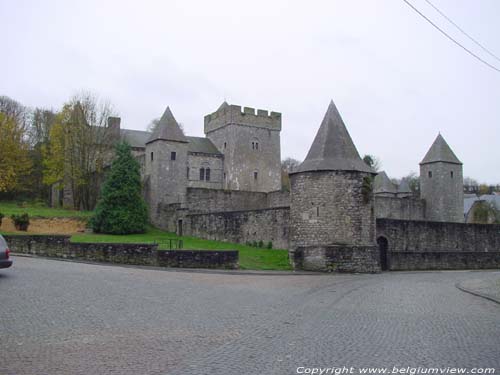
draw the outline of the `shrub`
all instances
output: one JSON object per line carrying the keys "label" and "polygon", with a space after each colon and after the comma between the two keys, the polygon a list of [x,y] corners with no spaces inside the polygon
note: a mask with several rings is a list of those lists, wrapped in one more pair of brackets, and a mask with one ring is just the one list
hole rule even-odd
{"label": "shrub", "polygon": [[257,241],[253,241],[252,245],[253,247],[257,247],[258,245]]}
{"label": "shrub", "polygon": [[260,248],[263,248],[264,247],[264,243],[261,239],[258,244],[259,249]]}
{"label": "shrub", "polygon": [[12,220],[16,229],[20,231],[27,231],[28,228],[30,223],[29,219],[29,215],[26,213],[22,213],[24,214],[16,215],[14,214],[10,216]]}
{"label": "shrub", "polygon": [[2,219],[4,218],[4,216],[0,211],[0,227],[2,223]]}
{"label": "shrub", "polygon": [[273,248],[273,244],[272,241],[269,241],[267,245],[267,249],[272,249]]}
{"label": "shrub", "polygon": [[125,143],[119,143],[116,148],[116,157],[112,164],[109,174],[106,179],[102,189],[101,198],[98,203],[95,210],[95,214],[91,219],[90,224],[93,230],[98,233],[120,234],[141,233],[145,232],[148,220],[147,207],[142,196],[142,189],[139,163],[132,155],[130,146]]}

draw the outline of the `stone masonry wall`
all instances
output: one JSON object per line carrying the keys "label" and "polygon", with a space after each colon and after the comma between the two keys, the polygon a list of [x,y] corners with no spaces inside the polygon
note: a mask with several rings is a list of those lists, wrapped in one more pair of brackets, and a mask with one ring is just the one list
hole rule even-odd
{"label": "stone masonry wall", "polygon": [[453,222],[464,223],[463,206],[463,178],[462,165],[439,162],[424,164],[420,166],[420,197],[426,201],[426,219],[432,221]]}
{"label": "stone masonry wall", "polygon": [[200,213],[249,210],[255,210],[280,207],[289,207],[290,203],[290,193],[278,191],[269,193],[257,192],[221,190],[198,188],[187,188],[186,208],[193,213]]}
{"label": "stone masonry wall", "polygon": [[196,268],[218,268],[235,269],[239,267],[239,251],[172,250],[166,251],[157,249],[157,244],[133,244],[101,243],[70,243],[70,236],[60,236],[42,235],[38,236],[18,235],[6,235],[4,236],[13,252],[48,257],[67,259],[74,259],[98,262],[104,262],[122,264],[167,267]]}
{"label": "stone masonry wall", "polygon": [[[188,179],[187,178],[188,187],[193,187],[215,189],[222,189],[223,185],[223,157],[220,155],[214,155],[198,153],[188,153],[188,163],[186,172]],[[200,180],[200,168],[210,168],[210,180]]]}
{"label": "stone masonry wall", "polygon": [[188,214],[185,219],[186,223],[186,229],[185,234],[206,239],[216,240],[239,243],[243,243],[257,241],[263,241],[266,246],[271,241],[274,248],[288,249],[289,245],[289,213],[290,211],[288,207],[279,208],[245,211],[220,212],[200,214]]}
{"label": "stone masonry wall", "polygon": [[362,192],[363,178],[370,174],[357,172],[329,171],[322,172],[306,172],[291,175],[291,247],[342,245],[373,246],[375,242],[375,221],[373,203],[373,195],[370,202],[364,204]]}
{"label": "stone masonry wall", "polygon": [[383,237],[387,239],[388,245],[389,269],[396,270],[441,269],[500,268],[500,225],[488,225],[421,221],[413,221],[382,219],[377,219],[377,238]]}
{"label": "stone masonry wall", "polygon": [[425,201],[411,197],[407,197],[401,198],[376,195],[375,198],[375,211],[377,219],[382,218],[406,220],[425,220]]}

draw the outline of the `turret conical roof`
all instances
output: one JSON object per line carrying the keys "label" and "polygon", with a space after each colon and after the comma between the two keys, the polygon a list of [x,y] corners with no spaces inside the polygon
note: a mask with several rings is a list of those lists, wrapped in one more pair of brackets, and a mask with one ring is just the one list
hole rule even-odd
{"label": "turret conical roof", "polygon": [[147,144],[157,140],[161,140],[183,142],[188,142],[188,141],[179,125],[173,115],[169,107],[167,107],[150,137],[146,143]]}
{"label": "turret conical roof", "polygon": [[374,179],[374,191],[376,194],[379,193],[391,193],[396,194],[398,190],[396,185],[391,181],[385,171],[383,171],[378,173],[376,177]]}
{"label": "turret conical roof", "polygon": [[361,159],[357,150],[337,109],[333,101],[331,101],[327,111],[306,158],[294,173],[310,171],[331,170],[358,171],[371,173],[375,174],[374,170]]}
{"label": "turret conical roof", "polygon": [[419,164],[426,164],[436,162],[445,162],[455,164],[462,164],[450,147],[441,135],[439,133],[434,142],[428,151],[423,159]]}

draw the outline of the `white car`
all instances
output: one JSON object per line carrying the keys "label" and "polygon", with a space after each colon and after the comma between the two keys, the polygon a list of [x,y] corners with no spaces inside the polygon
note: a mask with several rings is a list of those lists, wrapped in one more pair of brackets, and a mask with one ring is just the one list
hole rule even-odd
{"label": "white car", "polygon": [[6,240],[0,235],[0,268],[7,268],[11,266],[13,262],[10,258],[10,251],[7,244]]}

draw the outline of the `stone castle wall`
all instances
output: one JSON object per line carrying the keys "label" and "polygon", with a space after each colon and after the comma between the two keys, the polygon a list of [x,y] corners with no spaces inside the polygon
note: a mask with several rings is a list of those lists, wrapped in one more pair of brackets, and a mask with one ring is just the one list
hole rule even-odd
{"label": "stone castle wall", "polygon": [[192,213],[222,212],[229,211],[256,210],[280,207],[289,207],[290,203],[290,193],[279,191],[268,193],[244,191],[221,190],[198,188],[187,188],[186,208]]}
{"label": "stone castle wall", "polygon": [[[224,160],[222,155],[219,155],[196,153],[197,154],[189,153],[188,158],[188,163],[186,171],[187,177],[187,187],[193,187],[215,189],[222,189],[223,185],[223,169]],[[210,178],[207,182],[205,175],[203,180],[200,179],[200,170],[201,168],[205,169],[210,168]]]}
{"label": "stone castle wall", "polygon": [[375,211],[377,219],[380,218],[384,218],[406,220],[425,220],[425,202],[424,200],[411,197],[397,198],[399,197],[382,196],[378,194],[375,197]]}
{"label": "stone castle wall", "polygon": [[369,173],[336,171],[325,171],[320,173],[314,172],[305,172],[291,175],[291,226],[292,236],[291,241],[292,247],[333,245],[338,244],[365,246],[375,245],[375,221],[373,205],[373,195],[370,202],[364,203],[362,191],[363,179]]}
{"label": "stone castle wall", "polygon": [[377,219],[377,238],[383,237],[387,239],[388,243],[389,264],[391,270],[453,269],[496,268],[500,268],[500,225],[469,224],[444,222],[415,221],[384,219]]}
{"label": "stone castle wall", "polygon": [[287,207],[280,208],[275,208],[256,210],[202,213],[198,214],[187,214],[185,217],[185,234],[206,239],[224,241],[238,243],[256,242],[263,241],[265,246],[271,241],[273,248],[289,249],[289,219],[290,209]]}

